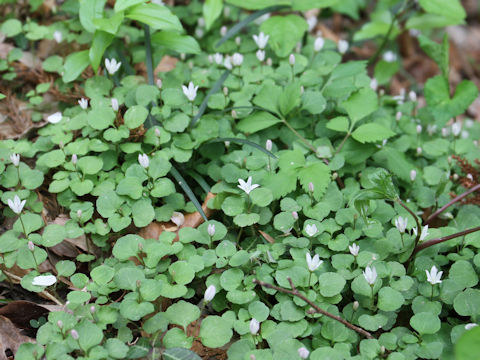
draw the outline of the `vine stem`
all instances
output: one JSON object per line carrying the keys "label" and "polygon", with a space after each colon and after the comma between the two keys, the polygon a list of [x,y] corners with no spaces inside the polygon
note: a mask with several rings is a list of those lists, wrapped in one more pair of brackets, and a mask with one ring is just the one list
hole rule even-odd
{"label": "vine stem", "polygon": [[281,120],[297,137],[311,150],[316,154],[317,153],[317,149],[307,140],[296,131],[285,119],[281,119]]}
{"label": "vine stem", "polygon": [[433,239],[426,241],[419,245],[415,247],[411,257],[413,257],[416,253],[429,247],[449,240],[469,234],[478,231],[480,231],[480,226],[473,228],[462,231],[454,234],[439,238]]}
{"label": "vine stem", "polygon": [[478,184],[473,187],[467,191],[459,195],[446,204],[442,207],[436,211],[427,219],[425,223],[428,224],[434,219],[438,216],[449,207],[455,203],[461,200],[470,194],[480,189],[480,184]]}
{"label": "vine stem", "polygon": [[276,290],[283,293],[290,294],[299,298],[309,304],[313,308],[314,312],[316,312],[331,318],[341,323],[347,327],[353,330],[359,334],[369,339],[373,339],[372,334],[360,327],[356,326],[345,320],[340,317],[330,313],[324,310],[307,298],[298,291],[294,285],[290,277],[287,277],[288,280],[292,289],[290,290],[276,286],[272,284],[261,281],[257,279],[252,280],[254,283],[264,287]]}

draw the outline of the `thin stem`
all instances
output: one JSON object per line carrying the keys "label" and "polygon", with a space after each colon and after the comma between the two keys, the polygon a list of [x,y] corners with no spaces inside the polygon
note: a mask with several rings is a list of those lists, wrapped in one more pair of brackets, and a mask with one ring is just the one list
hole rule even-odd
{"label": "thin stem", "polygon": [[288,278],[292,290],[285,289],[274,285],[269,283],[264,282],[254,278],[253,282],[263,287],[273,289],[283,293],[290,294],[296,296],[304,301],[310,305],[314,310],[316,312],[331,318],[339,322],[363,336],[369,339],[375,338],[367,331],[359,327],[354,325],[338,316],[332,314],[324,310],[303,295],[296,289],[291,279],[292,278]]}
{"label": "thin stem", "polygon": [[337,150],[336,150],[334,155],[336,155],[340,152],[346,141],[349,137],[351,134],[351,133],[349,130],[346,135],[341,142],[338,147]]}
{"label": "thin stem", "polygon": [[24,223],[22,219],[22,217],[20,213],[19,215],[19,219],[21,223],[25,237],[27,238],[28,237]]}
{"label": "thin stem", "polygon": [[405,205],[401,199],[397,199],[398,203],[411,215],[412,215],[416,223],[417,229],[417,236],[415,240],[415,246],[417,246],[419,240],[421,235],[421,226],[417,215],[410,209]]}
{"label": "thin stem", "polygon": [[434,245],[453,239],[462,236],[478,231],[480,231],[480,226],[473,228],[462,231],[454,234],[439,238],[429,240],[415,247],[415,248],[411,256],[412,257],[414,257],[418,252],[427,248]]}
{"label": "thin stem", "polygon": [[431,294],[430,301],[432,301],[433,297],[434,290],[434,286],[435,285],[431,284]]}
{"label": "thin stem", "polygon": [[480,184],[478,184],[473,187],[465,192],[459,195],[446,204],[431,215],[429,217],[424,224],[428,224],[434,219],[438,216],[449,207],[455,203],[461,200],[470,194],[480,189]]}
{"label": "thin stem", "polygon": [[144,24],[145,49],[146,51],[146,61],[147,71],[148,81],[150,85],[154,85],[154,81],[153,64],[152,52],[149,26]]}
{"label": "thin stem", "polygon": [[317,152],[316,148],[307,140],[296,131],[285,119],[280,120],[300,139],[307,147],[315,153]]}

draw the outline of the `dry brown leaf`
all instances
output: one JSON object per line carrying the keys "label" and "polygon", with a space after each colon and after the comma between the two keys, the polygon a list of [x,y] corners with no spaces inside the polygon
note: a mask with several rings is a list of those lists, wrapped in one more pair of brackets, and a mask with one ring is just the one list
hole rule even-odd
{"label": "dry brown leaf", "polygon": [[30,338],[21,334],[17,327],[5,316],[0,316],[0,360],[9,360],[6,354],[11,354],[14,356],[17,351],[19,346],[23,343],[28,342],[35,342]]}
{"label": "dry brown leaf", "polygon": [[46,316],[49,312],[49,310],[35,303],[29,301],[21,300],[17,300],[9,303],[7,305],[0,308],[0,316],[5,316],[11,321],[18,327],[24,329],[30,328],[30,320],[36,320],[42,316]]}
{"label": "dry brown leaf", "polygon": [[176,67],[176,63],[180,60],[178,58],[172,57],[167,55],[162,58],[160,62],[154,70],[154,74],[157,78],[159,72],[168,72],[172,70]]}
{"label": "dry brown leaf", "polygon": [[266,240],[270,243],[273,244],[275,243],[275,239],[273,237],[266,233],[260,230],[258,230],[259,232],[265,239]]}

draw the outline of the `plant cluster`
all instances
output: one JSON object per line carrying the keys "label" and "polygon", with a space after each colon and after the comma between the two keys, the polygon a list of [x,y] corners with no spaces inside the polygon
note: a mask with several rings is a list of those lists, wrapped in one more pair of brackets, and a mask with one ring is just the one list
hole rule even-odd
{"label": "plant cluster", "polygon": [[[478,273],[480,266],[480,209],[471,194],[478,190],[478,171],[480,124],[462,116],[479,93],[472,81],[464,80],[454,88],[449,82],[448,38],[439,44],[429,38],[435,28],[463,22],[465,14],[458,0],[379,1],[370,20],[349,39],[334,40],[310,32],[318,20],[305,19],[301,12],[322,7],[357,19],[366,1],[284,0],[209,0],[171,8],[159,1],[131,0],[65,1],[57,10],[58,20],[49,25],[7,18],[0,28],[12,45],[7,59],[0,61],[3,80],[28,101],[31,120],[38,125],[33,135],[0,141],[0,183],[4,217],[14,219],[12,227],[0,235],[0,277],[63,306],[63,311],[51,311],[36,333],[36,343],[21,344],[16,359],[159,359],[200,358],[188,349],[225,351],[229,359],[454,359],[468,359],[480,336],[476,323],[480,312]],[[413,28],[421,49],[437,63],[441,73],[425,82],[422,106],[414,89],[390,95],[388,84],[402,64],[390,46],[396,36]],[[27,92],[16,86],[21,55],[33,50],[34,42],[44,39],[65,42],[74,50],[65,58],[55,53],[42,61],[40,70],[48,79]],[[369,61],[346,60],[353,45],[371,39],[378,40],[378,51]],[[166,72],[155,70],[162,59],[179,60]],[[58,93],[64,96],[57,104],[45,95]],[[41,2],[32,0],[29,11],[35,12]],[[68,243],[75,251],[65,252],[60,246]],[[368,75],[368,64],[374,65],[373,78]]]}

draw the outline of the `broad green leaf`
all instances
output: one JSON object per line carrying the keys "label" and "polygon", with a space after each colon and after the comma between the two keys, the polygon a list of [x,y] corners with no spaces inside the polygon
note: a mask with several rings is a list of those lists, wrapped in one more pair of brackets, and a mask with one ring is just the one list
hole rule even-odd
{"label": "broad green leaf", "polygon": [[170,305],[166,311],[166,315],[169,319],[171,323],[179,325],[186,329],[188,325],[199,318],[200,314],[200,309],[196,306],[190,303],[183,300]]}
{"label": "broad green leaf", "polygon": [[217,348],[222,346],[229,342],[233,334],[232,328],[228,321],[219,316],[207,316],[202,322],[200,327],[200,331],[199,335],[202,341],[202,344],[208,347],[213,348]]}
{"label": "broad green leaf", "polygon": [[[279,57],[284,57],[289,56],[295,46],[302,38],[304,34],[308,29],[308,25],[303,17],[296,15],[288,15],[286,16],[274,16],[263,22],[260,28],[261,31],[270,36],[269,45]],[[275,1],[275,5],[281,5],[280,1]]]}
{"label": "broad green leaf", "polygon": [[85,50],[77,52],[71,54],[67,57],[65,62],[64,67],[63,81],[67,83],[72,81],[76,79],[90,63],[89,54],[89,50]]}
{"label": "broad green leaf", "polygon": [[77,165],[81,171],[85,174],[96,174],[102,169],[103,165],[103,161],[100,157],[90,156],[84,156],[86,157],[82,157],[78,160]]}
{"label": "broad green leaf", "polygon": [[126,17],[143,23],[149,25],[152,29],[167,30],[172,30],[181,32],[183,29],[181,24],[177,16],[173,15],[169,9],[165,6],[159,5],[152,3],[146,4],[140,4],[133,7],[128,8],[126,12]]}
{"label": "broad green leaf", "polygon": [[444,77],[448,77],[449,63],[449,46],[448,37],[445,32],[443,39],[443,43],[439,44],[420,34],[418,38],[421,47],[427,54],[431,58],[437,63],[441,70]]}
{"label": "broad green leaf", "polygon": [[292,6],[293,10],[298,11],[306,11],[306,10],[322,8],[333,6],[340,2],[344,1],[342,0],[292,0]]}
{"label": "broad green leaf", "polygon": [[90,33],[94,33],[96,29],[93,20],[97,18],[101,18],[103,13],[104,7],[107,0],[80,0],[79,14],[79,18],[80,22],[85,29]]}
{"label": "broad green leaf", "polygon": [[480,327],[477,326],[472,329],[465,332],[460,338],[455,345],[455,360],[476,360],[480,351]]}
{"label": "broad green leaf", "polygon": [[369,115],[378,109],[378,98],[376,92],[369,88],[364,88],[354,93],[345,101],[342,104],[350,118],[353,124]]}
{"label": "broad green leaf", "polygon": [[214,22],[220,15],[222,11],[223,5],[223,0],[207,0],[204,2],[203,9],[203,16],[205,20],[207,32],[211,27]]}
{"label": "broad green leaf", "polygon": [[433,334],[437,333],[440,329],[441,325],[441,321],[437,316],[430,312],[422,312],[414,315],[410,320],[411,327],[421,334]]}
{"label": "broad green leaf", "polygon": [[75,326],[75,328],[79,335],[78,342],[80,346],[83,351],[87,351],[96,345],[100,344],[103,339],[103,333],[100,327],[88,320],[84,318],[79,324]]}
{"label": "broad green leaf", "polygon": [[102,59],[104,53],[107,48],[111,43],[114,37],[114,35],[108,33],[100,30],[97,30],[94,35],[91,46],[89,52],[89,57],[93,70],[97,71]]}
{"label": "broad green leaf", "polygon": [[162,354],[163,359],[166,360],[201,360],[201,359],[197,354],[190,350],[183,348],[170,348],[165,350]]}
{"label": "broad green leaf", "polygon": [[325,297],[331,297],[341,293],[347,281],[340,275],[336,273],[332,272],[327,272],[321,274],[318,279],[319,284],[320,288],[320,294]]}
{"label": "broad green leaf", "polygon": [[303,93],[302,98],[302,109],[307,111],[312,114],[316,115],[320,114],[326,109],[327,103],[321,92],[317,91],[310,91],[308,90]]}
{"label": "broad green leaf", "polygon": [[394,311],[398,309],[403,305],[405,300],[403,296],[400,292],[389,287],[385,287],[379,290],[378,297],[378,306],[380,310],[385,311]]}
{"label": "broad green leaf", "polygon": [[291,5],[291,0],[225,0],[225,2],[233,5],[238,7],[250,10],[259,10],[264,8],[273,6],[278,5]]}
{"label": "broad green leaf", "polygon": [[367,143],[381,141],[389,138],[395,135],[393,131],[387,128],[382,125],[375,123],[367,123],[369,124],[364,124],[359,127],[352,133],[352,137],[356,140],[362,143]]}
{"label": "broad green leaf", "polygon": [[347,117],[341,116],[339,116],[332,119],[328,122],[326,126],[328,129],[340,132],[348,132],[349,128],[349,121]]}
{"label": "broad green leaf", "polygon": [[314,189],[313,196],[318,202],[322,197],[331,181],[330,168],[322,162],[317,162],[306,166],[298,171],[298,178],[305,192],[308,193],[309,191],[309,183],[313,183]]}
{"label": "broad green leaf", "polygon": [[300,103],[300,99],[301,93],[300,84],[293,82],[285,86],[281,95],[278,101],[280,109],[281,114],[286,117],[290,111],[297,107]]}
{"label": "broad green leaf", "polygon": [[254,133],[261,130],[268,128],[282,121],[273,115],[267,112],[260,111],[254,113],[239,121],[237,125],[237,129],[246,133]]}
{"label": "broad green leaf", "polygon": [[134,105],[127,110],[124,116],[125,124],[128,128],[133,129],[134,129],[142,125],[146,119],[148,115],[148,110],[143,106],[138,105]]}
{"label": "broad green leaf", "polygon": [[117,13],[109,18],[97,18],[93,20],[94,25],[95,25],[97,30],[103,31],[112,35],[116,35],[121,24],[123,20],[124,16],[123,12],[119,12],[121,13]]}
{"label": "broad green leaf", "polygon": [[3,23],[0,28],[1,32],[7,36],[8,37],[12,37],[18,35],[22,30],[22,22],[17,19],[12,19],[9,19],[4,22]]}
{"label": "broad green leaf", "polygon": [[146,2],[146,0],[116,0],[114,8],[115,12],[119,12],[124,10],[128,8],[136,5],[141,4]]}
{"label": "broad green leaf", "polygon": [[197,41],[193,37],[179,34],[173,31],[161,31],[154,34],[151,39],[154,45],[163,46],[168,49],[173,50],[179,53],[198,54],[202,51]]}
{"label": "broad green leaf", "polygon": [[458,0],[419,0],[420,5],[426,12],[451,18],[463,19],[466,17],[466,13],[460,1]]}

